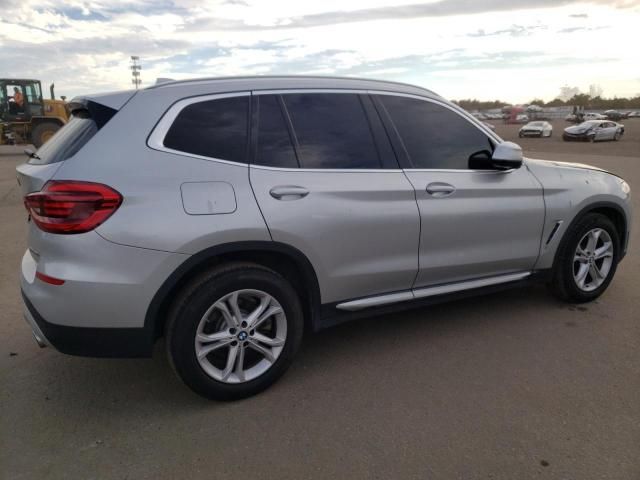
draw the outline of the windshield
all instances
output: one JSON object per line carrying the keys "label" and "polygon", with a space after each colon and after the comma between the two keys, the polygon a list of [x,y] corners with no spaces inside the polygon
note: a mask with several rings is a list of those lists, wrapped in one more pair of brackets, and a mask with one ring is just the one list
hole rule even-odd
{"label": "windshield", "polygon": [[544,126],[544,122],[538,121],[534,122],[531,122],[530,121],[529,126],[533,126],[540,127]]}
{"label": "windshield", "polygon": [[597,125],[601,122],[592,120],[590,121],[586,121],[580,124],[579,126],[585,128],[589,128]]}
{"label": "windshield", "polygon": [[75,116],[37,151],[37,157],[33,157],[27,162],[31,164],[42,165],[64,161],[79,151],[90,139],[98,130],[95,121],[90,118],[83,118]]}

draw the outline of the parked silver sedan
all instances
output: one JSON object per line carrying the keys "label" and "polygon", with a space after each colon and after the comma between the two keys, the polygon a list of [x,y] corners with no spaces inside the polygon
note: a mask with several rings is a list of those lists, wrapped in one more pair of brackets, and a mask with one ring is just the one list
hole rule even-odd
{"label": "parked silver sedan", "polygon": [[563,136],[563,140],[567,141],[574,140],[590,141],[591,142],[609,140],[619,140],[624,133],[624,125],[612,121],[592,120],[588,120],[578,125],[565,128]]}
{"label": "parked silver sedan", "polygon": [[553,127],[549,122],[545,121],[532,121],[521,127],[519,131],[519,137],[552,137]]}

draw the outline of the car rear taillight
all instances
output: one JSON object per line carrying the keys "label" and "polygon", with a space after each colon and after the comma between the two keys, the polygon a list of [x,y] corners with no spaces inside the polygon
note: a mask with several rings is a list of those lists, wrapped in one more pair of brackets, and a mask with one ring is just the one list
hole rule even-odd
{"label": "car rear taillight", "polygon": [[26,208],[36,225],[45,232],[61,234],[74,234],[87,232],[93,230],[109,218],[118,208],[122,202],[121,194],[108,186],[99,183],[76,181],[49,181],[41,191],[29,194],[25,197],[24,202]]}

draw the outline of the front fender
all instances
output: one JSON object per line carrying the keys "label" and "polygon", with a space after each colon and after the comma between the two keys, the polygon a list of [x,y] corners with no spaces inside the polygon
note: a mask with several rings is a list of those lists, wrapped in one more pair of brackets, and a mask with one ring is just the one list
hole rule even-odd
{"label": "front fender", "polygon": [[621,187],[622,180],[614,175],[602,170],[582,165],[527,159],[525,164],[543,186],[545,209],[545,220],[541,238],[541,245],[538,260],[534,268],[539,270],[552,268],[557,250],[565,234],[576,220],[586,213],[596,209],[608,208],[617,211],[624,219],[626,232],[620,232],[624,252],[630,228],[631,210],[629,195],[624,193]]}

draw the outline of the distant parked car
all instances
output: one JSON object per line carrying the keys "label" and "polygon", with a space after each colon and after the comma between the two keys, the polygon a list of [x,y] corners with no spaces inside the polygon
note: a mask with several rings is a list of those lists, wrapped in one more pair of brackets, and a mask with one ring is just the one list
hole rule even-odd
{"label": "distant parked car", "polygon": [[621,118],[625,118],[625,114],[615,110],[606,110],[608,111],[603,112],[607,119],[617,121],[623,119]]}
{"label": "distant parked car", "polygon": [[529,119],[528,115],[524,114],[518,114],[515,119],[516,122],[519,123],[525,123],[529,121]]}
{"label": "distant parked car", "polygon": [[629,118],[640,118],[640,111],[632,111],[627,114],[628,119]]}
{"label": "distant parked car", "polygon": [[611,121],[588,120],[578,125],[565,128],[563,135],[563,140],[581,140],[594,142],[604,140],[619,140],[624,133],[624,125]]}
{"label": "distant parked car", "polygon": [[584,121],[585,120],[604,120],[608,118],[605,115],[597,113],[589,112],[583,114]]}
{"label": "distant parked car", "polygon": [[553,129],[552,125],[546,121],[532,121],[521,127],[519,131],[519,137],[551,137]]}
{"label": "distant parked car", "polygon": [[574,122],[574,123],[578,121],[578,117],[574,114],[570,114],[565,117],[566,122],[567,121],[570,122]]}

